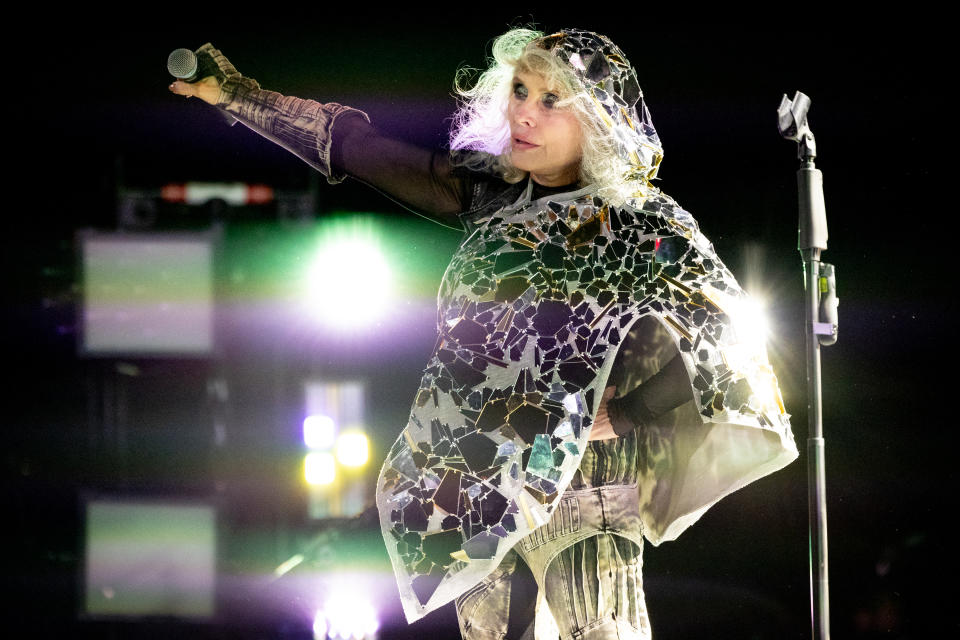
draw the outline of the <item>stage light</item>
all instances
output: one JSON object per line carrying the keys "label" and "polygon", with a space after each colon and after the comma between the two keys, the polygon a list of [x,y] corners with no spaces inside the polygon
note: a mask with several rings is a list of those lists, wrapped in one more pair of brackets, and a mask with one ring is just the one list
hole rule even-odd
{"label": "stage light", "polygon": [[263,184],[187,182],[189,183],[173,183],[162,186],[161,197],[164,201],[182,203],[193,205],[201,205],[215,199],[219,199],[233,206],[243,206],[270,203],[274,198],[273,188]]}
{"label": "stage light", "polygon": [[734,331],[734,347],[726,350],[727,355],[735,356],[739,360],[745,358],[756,358],[766,362],[766,344],[769,328],[765,313],[765,304],[758,298],[747,295],[739,296],[732,296],[708,284],[703,287],[703,293],[729,317]]}
{"label": "stage light", "polygon": [[748,345],[751,351],[756,352],[765,351],[766,343],[769,332],[769,324],[766,317],[764,302],[757,298],[748,296],[735,300],[734,307],[731,315],[738,339],[741,343]]}
{"label": "stage light", "polygon": [[311,449],[324,450],[328,450],[332,449],[335,441],[336,429],[335,424],[332,418],[328,416],[320,414],[306,416],[303,423],[303,436],[305,445]]}
{"label": "stage light", "polygon": [[323,611],[318,611],[315,615],[312,627],[314,640],[326,640],[328,632],[328,627],[326,617]]}
{"label": "stage light", "polygon": [[320,640],[326,638],[335,639],[372,640],[376,638],[379,627],[376,611],[370,602],[356,594],[342,594],[333,598],[326,603],[323,610],[318,612],[314,618],[313,626],[314,640]]}
{"label": "stage light", "polygon": [[84,231],[78,233],[82,263],[82,301],[79,350],[83,356],[138,357],[204,356],[214,351],[214,270],[219,236],[215,233],[107,233]]}
{"label": "stage light", "polygon": [[336,463],[332,454],[323,452],[311,452],[306,455],[304,463],[304,474],[307,483],[311,485],[325,485],[332,484],[336,478]]}
{"label": "stage light", "polygon": [[360,467],[367,463],[369,456],[369,442],[367,437],[364,433],[358,432],[348,432],[341,435],[337,441],[336,452],[337,461],[342,465],[348,467]]}
{"label": "stage light", "polygon": [[309,307],[324,324],[342,330],[361,328],[374,322],[388,305],[392,283],[391,270],[381,251],[376,236],[369,227],[359,224],[335,226],[323,234],[315,257],[307,272],[306,284]]}
{"label": "stage light", "polygon": [[785,411],[777,380],[769,363],[767,352],[767,340],[769,336],[769,323],[767,319],[765,302],[757,297],[747,295],[734,302],[734,310],[731,316],[738,339],[743,348],[743,357],[750,362],[742,365],[747,372],[747,376],[753,393],[764,409],[768,411]]}
{"label": "stage light", "polygon": [[785,413],[785,409],[777,380],[769,363],[766,346],[769,330],[765,312],[765,305],[760,298],[745,295],[736,297],[707,285],[703,289],[705,295],[726,313],[730,319],[733,327],[734,335],[730,345],[722,348],[721,353],[725,364],[746,378],[756,399],[765,411]]}
{"label": "stage light", "polygon": [[367,504],[369,478],[362,472],[370,458],[370,444],[363,432],[365,421],[365,383],[353,380],[304,380],[304,415],[309,417],[304,420],[304,441],[313,453],[326,453],[330,458],[324,463],[335,467],[324,471],[325,477],[333,476],[331,480],[321,485],[313,484],[308,490],[307,512],[310,518],[317,519],[355,516],[361,513]]}
{"label": "stage light", "polygon": [[79,605],[86,616],[136,620],[146,616],[169,620],[204,620],[214,615],[216,606],[217,512],[213,505],[176,498],[168,499],[90,497],[84,504],[85,516],[82,574],[83,580]]}
{"label": "stage light", "polygon": [[748,377],[753,392],[756,398],[760,403],[764,410],[769,411],[774,411],[785,412],[782,398],[779,392],[779,386],[775,375],[771,367],[767,364],[757,367]]}

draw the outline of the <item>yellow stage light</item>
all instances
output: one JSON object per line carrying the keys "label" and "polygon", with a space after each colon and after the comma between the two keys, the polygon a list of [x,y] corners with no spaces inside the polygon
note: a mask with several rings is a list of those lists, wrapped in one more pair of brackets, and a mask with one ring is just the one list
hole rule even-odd
{"label": "yellow stage light", "polygon": [[367,463],[369,456],[369,442],[367,436],[360,432],[348,432],[341,435],[337,441],[336,452],[337,459],[340,464],[347,467],[360,467]]}
{"label": "yellow stage light", "polygon": [[332,484],[336,477],[336,463],[333,455],[325,452],[311,452],[306,455],[304,465],[304,471],[306,482],[311,485],[325,485]]}

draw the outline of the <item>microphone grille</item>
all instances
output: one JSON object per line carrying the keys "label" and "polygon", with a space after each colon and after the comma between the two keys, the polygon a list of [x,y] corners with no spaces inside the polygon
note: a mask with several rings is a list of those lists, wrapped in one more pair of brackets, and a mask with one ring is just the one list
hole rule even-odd
{"label": "microphone grille", "polygon": [[185,48],[179,48],[170,53],[168,57],[167,66],[169,73],[173,76],[179,79],[186,79],[196,74],[197,68],[197,58],[193,51]]}

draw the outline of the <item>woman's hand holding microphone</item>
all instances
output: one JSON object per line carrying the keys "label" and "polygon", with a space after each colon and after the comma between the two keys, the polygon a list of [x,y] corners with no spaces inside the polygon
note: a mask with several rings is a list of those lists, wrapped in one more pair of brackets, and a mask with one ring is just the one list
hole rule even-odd
{"label": "woman's hand holding microphone", "polygon": [[208,42],[194,52],[187,49],[178,49],[168,56],[168,71],[177,79],[167,87],[171,92],[188,98],[197,97],[211,105],[216,105],[220,99],[223,84],[228,80],[240,80],[241,76],[225,56]]}

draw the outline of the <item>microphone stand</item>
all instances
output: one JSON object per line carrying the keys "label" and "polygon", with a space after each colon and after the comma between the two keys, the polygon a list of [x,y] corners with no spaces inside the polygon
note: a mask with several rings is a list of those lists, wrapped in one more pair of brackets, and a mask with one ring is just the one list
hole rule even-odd
{"label": "microphone stand", "polygon": [[822,422],[820,346],[829,346],[837,341],[838,325],[835,271],[833,265],[821,262],[820,255],[827,247],[827,226],[821,172],[815,168],[816,144],[806,118],[810,105],[810,98],[798,91],[792,101],[785,94],[778,109],[778,129],[783,137],[797,142],[800,167],[797,172],[799,209],[798,247],[804,264],[805,321],[808,401],[808,485],[812,638],[819,640],[829,640],[829,599],[824,444]]}

